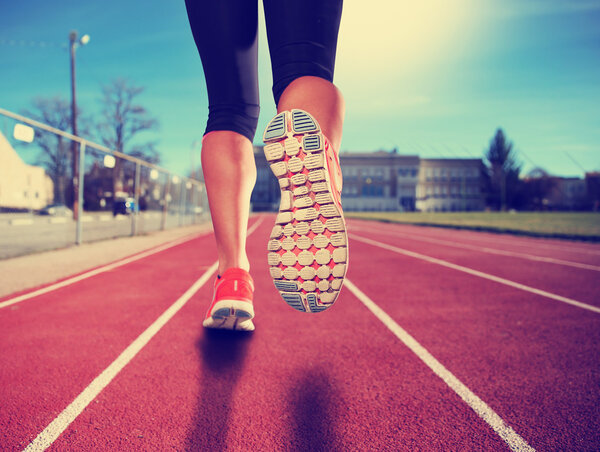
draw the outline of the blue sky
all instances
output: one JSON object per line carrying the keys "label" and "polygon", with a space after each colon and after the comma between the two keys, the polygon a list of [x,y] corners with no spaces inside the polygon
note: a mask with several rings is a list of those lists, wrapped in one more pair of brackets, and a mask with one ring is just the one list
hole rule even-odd
{"label": "blue sky", "polygon": [[[347,0],[341,25],[335,81],[346,96],[347,111],[342,150],[351,152],[398,148],[400,153],[418,154],[422,157],[480,157],[498,127],[502,127],[515,145],[526,172],[536,164],[557,175],[583,175],[573,159],[587,170],[600,170],[600,0],[543,1],[521,0],[424,0],[420,2],[372,0],[368,2]],[[100,85],[122,76],[147,89],[139,99],[161,123],[159,131],[139,135],[139,141],[158,140],[163,167],[181,173],[189,171],[191,143],[201,138],[207,115],[207,102],[201,65],[190,31],[183,1],[148,0],[142,3],[130,0],[105,0],[101,2],[25,0],[4,4],[0,17],[0,107],[17,112],[30,107],[33,98],[60,95],[69,100],[69,63],[67,45],[69,31],[75,29],[91,37],[89,44],[77,50],[78,103],[85,113],[92,114],[99,110]],[[261,26],[259,64],[261,87],[261,116],[256,141],[258,145],[262,129],[275,112],[270,88],[272,83],[265,34]],[[25,159],[32,162],[36,151],[19,149]]]}

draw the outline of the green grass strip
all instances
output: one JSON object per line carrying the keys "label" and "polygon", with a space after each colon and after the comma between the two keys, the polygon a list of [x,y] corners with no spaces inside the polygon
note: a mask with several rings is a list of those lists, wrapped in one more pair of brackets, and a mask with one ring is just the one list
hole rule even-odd
{"label": "green grass strip", "polygon": [[418,225],[465,229],[533,236],[593,241],[600,241],[600,213],[592,212],[450,212],[425,213],[416,212],[345,212],[345,217],[352,218]]}

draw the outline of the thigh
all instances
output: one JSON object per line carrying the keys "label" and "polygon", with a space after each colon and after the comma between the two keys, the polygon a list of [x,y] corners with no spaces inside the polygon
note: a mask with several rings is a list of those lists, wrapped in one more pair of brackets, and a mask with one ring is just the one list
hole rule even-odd
{"label": "thigh", "polygon": [[206,80],[209,102],[209,106],[242,104],[259,106],[258,91],[257,58],[258,0],[186,0],[186,6],[194,38],[201,58]]}
{"label": "thigh", "polygon": [[342,9],[342,0],[263,0],[273,75],[273,91],[276,103],[287,85],[300,76],[312,75],[333,81],[337,41]]}

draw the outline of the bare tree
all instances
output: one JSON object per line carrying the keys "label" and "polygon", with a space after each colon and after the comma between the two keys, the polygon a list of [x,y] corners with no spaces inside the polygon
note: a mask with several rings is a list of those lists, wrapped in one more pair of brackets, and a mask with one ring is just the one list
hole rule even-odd
{"label": "bare tree", "polygon": [[[44,167],[54,184],[54,200],[58,203],[72,203],[72,192],[67,197],[67,189],[69,185],[69,173],[71,169],[71,160],[72,156],[69,140],[59,135],[35,128],[35,143],[41,151],[36,160],[36,164]],[[69,131],[71,123],[71,104],[65,99],[57,96],[50,98],[37,97],[32,102],[32,109],[22,111],[23,115],[31,118],[60,130]],[[84,122],[82,129],[85,133],[87,126]],[[78,108],[77,114],[81,117],[81,112]]]}
{"label": "bare tree", "polygon": [[551,176],[547,171],[540,167],[536,167],[529,172],[523,181],[523,204],[527,209],[536,210],[542,210],[547,208],[548,197],[556,186],[556,179]]}
{"label": "bare tree", "polygon": [[130,144],[133,138],[142,131],[156,130],[158,126],[158,121],[150,115],[146,108],[137,103],[137,98],[144,91],[143,87],[135,86],[125,79],[116,79],[102,87],[102,120],[98,125],[100,136],[105,146],[115,150],[142,158],[156,164],[160,159],[154,142],[149,142],[134,145]]}
{"label": "bare tree", "polygon": [[[158,129],[158,121],[150,115],[146,108],[138,104],[138,97],[145,89],[134,85],[127,80],[120,78],[111,81],[109,84],[102,86],[102,119],[98,126],[98,132],[103,143],[107,147],[142,159],[152,163],[159,163],[160,157],[155,142],[148,142],[140,144],[132,144],[133,139],[141,132],[154,130]],[[113,198],[118,191],[123,191],[125,177],[130,178],[125,172],[122,160],[117,159],[113,173]]]}

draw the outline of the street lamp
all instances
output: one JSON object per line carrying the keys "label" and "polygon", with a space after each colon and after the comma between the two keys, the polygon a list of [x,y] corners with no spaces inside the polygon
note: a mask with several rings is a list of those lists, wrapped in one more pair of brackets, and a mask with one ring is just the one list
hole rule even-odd
{"label": "street lamp", "polygon": [[190,152],[191,162],[191,170],[190,177],[193,179],[198,179],[195,168],[195,158],[194,158],[197,145],[198,145],[198,140],[194,140],[192,143]]}
{"label": "street lamp", "polygon": [[[84,35],[78,41],[78,32],[74,30],[69,33],[70,53],[71,92],[71,110],[72,134],[77,136],[76,91],[75,66],[75,54],[76,48],[80,45],[86,45],[90,39],[89,35]],[[73,216],[74,220],[78,219],[78,207],[79,178],[79,155],[76,141],[72,141],[71,146],[72,151],[73,173]]]}

